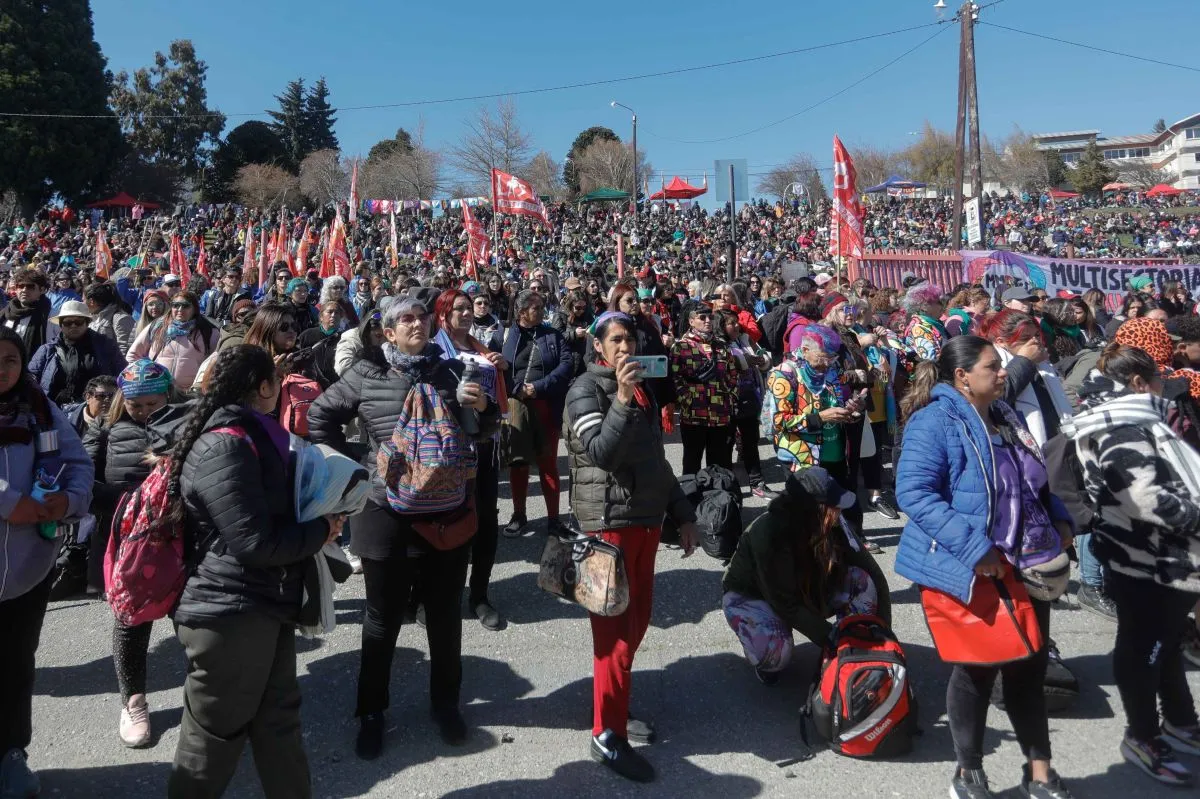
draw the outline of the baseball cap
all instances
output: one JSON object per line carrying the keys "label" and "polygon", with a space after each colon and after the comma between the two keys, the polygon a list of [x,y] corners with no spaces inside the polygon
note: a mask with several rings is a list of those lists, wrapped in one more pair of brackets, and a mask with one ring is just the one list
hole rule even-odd
{"label": "baseball cap", "polygon": [[818,287],[823,287],[833,280],[832,276],[826,273],[819,273],[813,278]]}
{"label": "baseball cap", "polygon": [[856,501],[855,495],[843,487],[822,467],[814,466],[802,469],[789,475],[786,486],[789,491],[796,491],[808,495],[817,502],[845,510],[853,507]]}
{"label": "baseball cap", "polygon": [[1038,298],[1034,295],[1033,290],[1021,287],[1014,286],[1009,288],[1004,291],[1001,297],[1002,304],[1006,304],[1011,301],[1029,302]]}

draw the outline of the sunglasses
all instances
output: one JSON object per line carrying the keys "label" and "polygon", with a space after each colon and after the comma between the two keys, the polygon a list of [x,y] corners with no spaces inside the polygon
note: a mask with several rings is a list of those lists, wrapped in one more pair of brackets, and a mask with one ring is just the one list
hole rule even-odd
{"label": "sunglasses", "polygon": [[288,322],[283,322],[278,326],[277,330],[281,333],[287,333],[291,332],[295,329],[292,323]]}
{"label": "sunglasses", "polygon": [[32,283],[21,283],[16,285],[17,290],[27,289],[25,290],[31,290],[40,287],[36,284]]}
{"label": "sunglasses", "polygon": [[698,313],[694,314],[692,318],[701,321],[709,321],[712,319],[712,315],[708,313]]}
{"label": "sunglasses", "polygon": [[185,302],[173,302],[170,307],[174,310],[178,310],[189,309],[193,307],[191,303]]}
{"label": "sunglasses", "polygon": [[654,304],[655,301],[654,298],[640,298],[639,301],[642,304]]}
{"label": "sunglasses", "polygon": [[84,319],[65,319],[60,322],[60,327],[69,328],[84,327],[88,325],[88,321]]}
{"label": "sunglasses", "polygon": [[110,403],[115,397],[115,393],[99,392],[89,393],[89,397],[99,400],[102,403]]}

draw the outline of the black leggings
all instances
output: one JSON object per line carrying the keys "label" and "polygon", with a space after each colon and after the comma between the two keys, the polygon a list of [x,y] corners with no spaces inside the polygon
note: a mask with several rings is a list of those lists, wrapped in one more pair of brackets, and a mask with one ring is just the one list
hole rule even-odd
{"label": "black leggings", "polygon": [[498,537],[498,493],[499,471],[496,447],[492,440],[479,444],[479,459],[476,480],[476,492],[478,528],[471,545],[471,566],[469,584],[469,601],[471,606],[487,601],[489,580],[496,560]]}
{"label": "black leggings", "polygon": [[1118,626],[1113,653],[1113,672],[1127,718],[1127,736],[1144,742],[1159,735],[1159,715],[1155,698],[1161,699],[1163,717],[1178,728],[1197,725],[1197,715],[1187,681],[1180,644],[1189,622],[1188,613],[1198,600],[1196,595],[1158,584],[1150,579],[1133,578],[1110,569],[1105,573],[1104,588],[1116,605]]}
{"label": "black leggings", "polygon": [[732,470],[733,462],[734,427],[732,423],[721,426],[709,426],[686,424],[680,424],[681,443],[683,447],[682,474],[695,474],[700,471],[702,459],[706,457],[707,465],[718,465]]}
{"label": "black leggings", "polygon": [[883,459],[882,455],[883,449],[886,444],[887,430],[887,420],[871,423],[871,428],[875,441],[876,451],[873,456],[860,459],[860,465],[864,487],[870,492],[876,492],[881,491],[883,484]]}
{"label": "black leggings", "polygon": [[[946,703],[948,719],[959,767],[964,770],[981,769],[988,708],[994,682],[998,675],[1003,675],[1002,689],[1005,706],[1023,755],[1029,760],[1050,760],[1051,752],[1044,689],[1044,681],[1048,660],[1048,645],[1043,645],[1042,649],[1031,658],[999,666],[954,666],[947,687]],[[1049,641],[1050,603],[1032,599],[1044,643]]]}
{"label": "black leggings", "polygon": [[152,621],[131,627],[114,620],[112,640],[114,663],[123,707],[128,705],[129,699],[134,695],[146,693],[146,685],[148,650],[152,631]]}
{"label": "black leggings", "polygon": [[[430,694],[434,708],[457,706],[461,686],[462,590],[465,583],[470,543],[456,549],[411,556],[403,547],[386,559],[362,558],[367,605],[362,627],[362,643],[357,695],[357,717],[388,708],[392,661],[404,614],[415,586],[425,611],[430,663]],[[404,529],[408,523],[373,502],[368,502],[366,508],[356,519],[356,530],[369,531],[385,528],[398,536],[413,535]]]}
{"label": "black leggings", "polygon": [[739,449],[740,459],[747,472],[749,483],[752,486],[763,483],[759,445],[759,420],[757,416],[737,420],[735,425],[740,445]]}

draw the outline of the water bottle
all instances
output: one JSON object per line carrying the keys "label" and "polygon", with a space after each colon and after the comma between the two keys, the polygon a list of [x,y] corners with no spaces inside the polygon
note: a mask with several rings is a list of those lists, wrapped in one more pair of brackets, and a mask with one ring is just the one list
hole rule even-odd
{"label": "water bottle", "polygon": [[[471,437],[477,436],[480,430],[478,410],[464,405],[461,422],[464,432]],[[467,359],[460,382],[460,387],[467,384],[480,385],[481,370],[477,363]]]}
{"label": "water bottle", "polygon": [[[46,496],[57,492],[61,489],[57,483],[56,478],[52,477],[43,470],[39,469],[35,482],[31,490],[31,498],[42,504]],[[46,540],[52,541],[57,538],[58,521],[44,521],[37,523],[36,527],[40,536]]]}

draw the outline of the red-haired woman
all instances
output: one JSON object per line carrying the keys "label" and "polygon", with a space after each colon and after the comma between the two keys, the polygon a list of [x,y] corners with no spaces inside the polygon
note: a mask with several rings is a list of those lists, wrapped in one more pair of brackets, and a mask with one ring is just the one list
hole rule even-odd
{"label": "red-haired woman", "polygon": [[1003,400],[1022,415],[1030,432],[1041,447],[1060,431],[1062,418],[1073,416],[1073,407],[1063,388],[1061,378],[1050,360],[1039,323],[1030,315],[1011,309],[1005,309],[991,316],[983,325],[981,332],[996,348],[1007,375]]}

